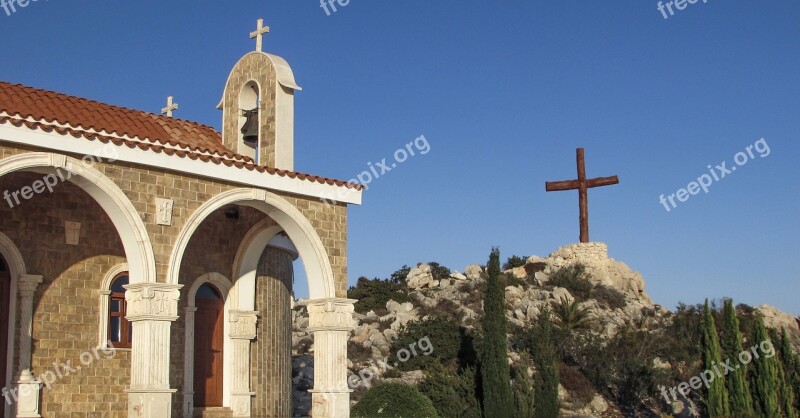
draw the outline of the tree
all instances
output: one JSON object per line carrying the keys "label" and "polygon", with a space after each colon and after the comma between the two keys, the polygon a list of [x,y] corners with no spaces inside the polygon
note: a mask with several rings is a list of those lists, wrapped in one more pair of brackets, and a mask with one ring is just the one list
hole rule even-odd
{"label": "tree", "polygon": [[481,353],[481,370],[483,394],[483,409],[486,416],[511,418],[513,411],[513,397],[511,387],[510,370],[508,362],[508,344],[506,331],[505,296],[500,267],[500,254],[499,249],[493,247],[487,267],[487,288],[484,303],[484,316],[482,325],[484,338]]}
{"label": "tree", "polygon": [[[709,305],[708,300],[706,300],[704,309],[702,329],[703,333],[702,343],[703,351],[703,366],[704,370],[714,370],[714,366],[718,367],[722,363],[721,356],[721,350],[714,320]],[[729,416],[729,398],[724,377],[719,376],[709,384],[707,391],[706,402],[707,412],[710,417],[722,417]]]}
{"label": "tree", "polygon": [[534,418],[535,416],[534,392],[533,383],[528,375],[527,367],[523,366],[516,370],[516,374],[513,384],[514,408],[515,409],[514,418]]}
{"label": "tree", "polygon": [[537,370],[534,381],[534,405],[536,418],[555,418],[559,416],[560,408],[560,402],[558,396],[558,389],[559,381],[556,361],[557,361],[552,342],[552,324],[549,309],[545,308],[539,314],[534,335],[538,336],[538,341],[532,341],[530,345],[533,362]]}
{"label": "tree", "polygon": [[554,307],[556,316],[559,320],[560,327],[569,331],[581,329],[586,329],[590,327],[592,320],[589,310],[580,306],[578,300],[573,298],[571,301],[565,296],[561,296],[560,303]]}
{"label": "tree", "polygon": [[786,418],[798,418],[795,399],[796,393],[794,387],[796,383],[796,374],[795,361],[788,335],[784,328],[780,337],[775,331],[772,341],[779,344],[778,351],[778,356],[780,365],[778,369],[780,389],[779,391],[781,408],[783,409],[783,416]]}
{"label": "tree", "polygon": [[[747,382],[747,370],[746,365],[742,365],[734,371],[726,376],[726,386],[728,391],[730,412],[733,416],[748,416],[754,413],[751,395]],[[739,326],[739,321],[737,317],[732,299],[725,299],[723,309],[723,327],[722,336],[720,341],[723,355],[728,359],[735,361],[743,350],[742,336]]]}
{"label": "tree", "polygon": [[[778,391],[777,378],[778,380],[777,365],[774,357],[768,358],[762,355],[758,358],[753,360],[748,370],[748,375],[753,401],[754,409],[757,415],[769,418],[779,416]],[[758,314],[754,325],[752,341],[755,346],[762,347],[772,343],[769,338],[764,324],[762,315]]]}

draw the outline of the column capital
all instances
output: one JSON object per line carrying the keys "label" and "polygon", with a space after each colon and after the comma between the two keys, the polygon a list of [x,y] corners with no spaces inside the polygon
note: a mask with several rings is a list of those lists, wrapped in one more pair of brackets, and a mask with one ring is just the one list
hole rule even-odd
{"label": "column capital", "polygon": [[229,310],[230,337],[234,339],[239,339],[252,340],[256,338],[256,329],[259,313],[258,311]]}
{"label": "column capital", "polygon": [[127,311],[127,319],[132,322],[145,320],[166,321],[175,321],[178,317],[178,302],[180,298],[180,289],[184,286],[180,285],[158,283],[136,283],[125,285],[126,290],[125,295],[128,306]]}
{"label": "column capital", "polygon": [[43,276],[39,275],[26,275],[20,275],[18,283],[18,291],[22,297],[32,297],[37,289],[39,284],[41,284],[43,280]]}
{"label": "column capital", "polygon": [[356,326],[353,317],[354,309],[354,305],[357,301],[352,299],[336,298],[324,298],[300,302],[307,308],[309,315],[309,323],[308,330],[312,332],[317,331],[350,331]]}

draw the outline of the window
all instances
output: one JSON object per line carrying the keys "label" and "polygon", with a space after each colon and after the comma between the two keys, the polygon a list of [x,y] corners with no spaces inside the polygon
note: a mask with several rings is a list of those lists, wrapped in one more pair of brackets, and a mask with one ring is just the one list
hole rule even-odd
{"label": "window", "polygon": [[125,293],[126,289],[122,286],[129,284],[129,279],[127,271],[119,274],[112,280],[110,288],[110,293],[108,297],[108,339],[115,348],[131,348],[132,334],[132,328],[126,318],[127,308],[127,303],[125,299]]}

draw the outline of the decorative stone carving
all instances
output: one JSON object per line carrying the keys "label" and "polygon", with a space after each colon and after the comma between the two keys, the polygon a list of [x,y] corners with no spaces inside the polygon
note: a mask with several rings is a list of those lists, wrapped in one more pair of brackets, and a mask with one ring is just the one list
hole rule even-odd
{"label": "decorative stone carving", "polygon": [[174,320],[178,318],[177,312],[180,295],[180,286],[155,283],[139,283],[123,286],[127,289],[126,294],[126,299],[128,307],[127,319],[132,322],[148,319]]}
{"label": "decorative stone carving", "polygon": [[172,217],[173,213],[174,201],[170,199],[156,198],[156,203],[157,217],[156,215],[157,224],[159,225],[172,226]]}
{"label": "decorative stone carving", "polygon": [[245,311],[231,310],[229,318],[230,326],[230,337],[234,339],[244,339],[251,340],[256,337],[256,327],[258,319],[258,312],[250,311]]}
{"label": "decorative stone carving", "polygon": [[355,324],[353,317],[355,300],[332,298],[305,302],[309,315],[309,326],[308,330],[312,332],[319,330],[333,331],[338,330],[348,332],[354,328]]}
{"label": "decorative stone carving", "polygon": [[65,221],[65,227],[66,245],[79,245],[80,234],[81,224],[77,222]]}

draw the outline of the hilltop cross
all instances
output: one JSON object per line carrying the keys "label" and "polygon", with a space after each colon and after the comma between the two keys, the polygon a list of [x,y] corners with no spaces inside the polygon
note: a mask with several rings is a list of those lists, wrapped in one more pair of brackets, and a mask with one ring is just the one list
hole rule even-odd
{"label": "hilltop cross", "polygon": [[577,163],[578,179],[574,180],[550,182],[546,182],[546,188],[547,192],[556,191],[575,190],[579,190],[580,224],[580,243],[589,243],[589,227],[588,204],[588,189],[598,187],[614,185],[619,183],[618,176],[605,177],[590,179],[586,178],[584,148],[577,148]]}
{"label": "hilltop cross", "polygon": [[256,39],[256,51],[262,52],[263,39],[263,35],[269,33],[270,29],[268,26],[263,26],[263,19],[258,19],[257,24],[257,30],[250,33],[250,39]]}
{"label": "hilltop cross", "polygon": [[161,110],[161,114],[166,116],[168,117],[172,117],[173,115],[173,111],[177,110],[179,109],[179,105],[177,103],[173,103],[173,96],[168,96],[167,101],[167,106]]}

